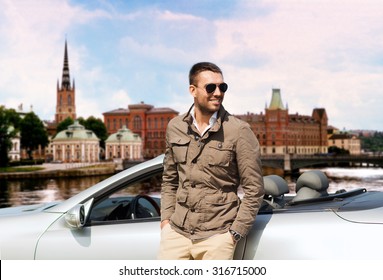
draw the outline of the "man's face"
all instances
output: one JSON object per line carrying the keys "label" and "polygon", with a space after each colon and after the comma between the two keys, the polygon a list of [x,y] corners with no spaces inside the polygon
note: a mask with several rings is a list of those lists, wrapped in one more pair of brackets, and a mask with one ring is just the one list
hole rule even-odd
{"label": "man's face", "polygon": [[[218,85],[224,83],[223,78],[221,74],[209,71],[204,71],[199,73],[197,77],[195,85],[190,85],[189,90],[194,98],[195,107],[200,110],[202,114],[210,115],[219,110],[224,98],[224,93],[219,89]],[[216,84],[217,86],[213,93],[208,93],[205,87],[209,84]]]}

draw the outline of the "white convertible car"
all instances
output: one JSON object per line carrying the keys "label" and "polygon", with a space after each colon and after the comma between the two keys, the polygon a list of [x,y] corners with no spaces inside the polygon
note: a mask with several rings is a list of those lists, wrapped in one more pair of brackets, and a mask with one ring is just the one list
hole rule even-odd
{"label": "white convertible car", "polygon": [[[54,202],[49,204],[15,207],[0,209],[0,259],[124,259],[156,259],[160,235],[160,194],[163,155],[121,172],[93,186],[63,202]],[[266,193],[263,205],[249,235],[238,243],[234,259],[291,259],[295,260],[310,259],[328,260],[365,259],[381,259],[383,250],[383,192],[370,192],[360,188],[348,192],[340,190],[335,193],[327,193],[328,181],[325,175],[318,171],[309,171],[302,174],[296,182],[296,195],[291,195],[286,182],[280,177],[273,175],[264,177]]]}

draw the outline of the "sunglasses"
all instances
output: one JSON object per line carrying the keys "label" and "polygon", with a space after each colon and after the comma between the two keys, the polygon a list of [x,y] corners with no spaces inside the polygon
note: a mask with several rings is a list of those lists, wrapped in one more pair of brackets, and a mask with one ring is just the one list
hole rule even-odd
{"label": "sunglasses", "polygon": [[218,85],[219,90],[223,93],[225,93],[227,91],[228,87],[229,86],[225,83],[217,84],[210,83],[210,84],[205,85],[205,89],[208,94],[210,94],[214,93]]}

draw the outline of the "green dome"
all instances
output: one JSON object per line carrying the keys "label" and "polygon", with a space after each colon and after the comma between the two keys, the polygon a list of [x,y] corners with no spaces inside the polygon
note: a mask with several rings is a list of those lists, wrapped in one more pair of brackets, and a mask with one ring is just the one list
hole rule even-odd
{"label": "green dome", "polygon": [[57,141],[76,140],[96,140],[98,141],[99,139],[93,131],[85,129],[85,127],[81,125],[78,121],[75,121],[73,125],[68,126],[68,129],[60,132],[54,137],[53,141]]}
{"label": "green dome", "polygon": [[105,142],[107,143],[114,142],[141,142],[141,138],[138,134],[134,133],[130,130],[124,125],[121,129],[119,129],[117,133],[111,134]]}

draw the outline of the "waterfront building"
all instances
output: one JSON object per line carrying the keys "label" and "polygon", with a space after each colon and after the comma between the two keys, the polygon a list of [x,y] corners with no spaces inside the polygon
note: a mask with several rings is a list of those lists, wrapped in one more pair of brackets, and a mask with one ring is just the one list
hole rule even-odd
{"label": "waterfront building", "polygon": [[361,154],[361,141],[356,135],[345,133],[337,133],[329,136],[328,141],[328,145],[329,147],[334,146],[338,148],[346,150],[350,152],[350,155],[357,155]]}
{"label": "waterfront building", "polygon": [[85,129],[84,126],[80,125],[78,121],[76,120],[73,125],[68,126],[68,129],[60,132],[52,139],[51,143],[51,147],[53,155],[53,161],[70,162],[99,162],[100,151],[99,138],[90,130]]}
{"label": "waterfront building", "polygon": [[[12,146],[11,144],[11,148],[8,152],[8,157],[10,161],[20,161],[21,154],[20,143],[20,133],[18,132],[11,140]],[[8,132],[11,133],[14,129],[13,125],[8,127]]]}
{"label": "waterfront building", "polygon": [[167,125],[170,120],[179,114],[177,111],[169,108],[156,108],[153,106],[142,102],[139,104],[134,104],[128,105],[128,108],[120,108],[103,113],[105,125],[109,134],[115,133],[124,126],[133,132],[139,135],[143,144],[143,158],[152,158],[165,152],[165,137]]}
{"label": "waterfront building", "polygon": [[327,133],[328,119],[325,108],[314,108],[311,116],[295,114],[289,114],[288,107],[283,105],[281,95],[280,89],[272,89],[272,97],[269,107],[266,104],[265,113],[262,112],[259,114],[248,113],[244,115],[237,115],[235,116],[249,123],[260,143],[262,155],[285,154],[306,154],[327,153],[328,145]]}
{"label": "waterfront building", "polygon": [[105,142],[105,159],[108,160],[117,158],[123,160],[128,160],[137,161],[143,159],[142,150],[142,139],[138,134],[134,133],[130,130],[124,125],[117,132],[110,135]]}

